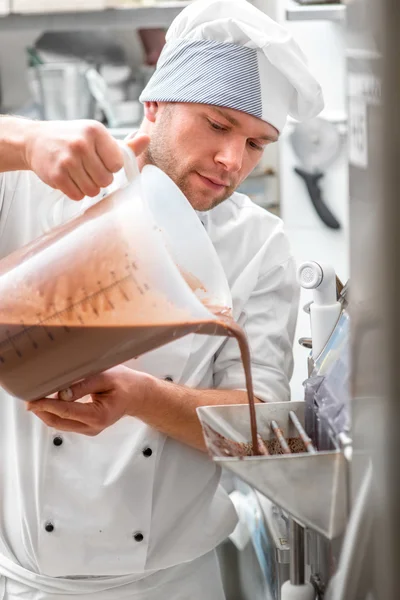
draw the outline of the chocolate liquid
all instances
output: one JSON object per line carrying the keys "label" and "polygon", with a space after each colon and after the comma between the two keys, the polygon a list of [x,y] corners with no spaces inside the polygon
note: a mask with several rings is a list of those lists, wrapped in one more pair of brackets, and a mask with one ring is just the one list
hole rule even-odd
{"label": "chocolate liquid", "polygon": [[[237,457],[242,458],[256,454],[273,456],[276,455],[283,455],[284,453],[277,439],[263,439],[258,435],[257,452],[254,452],[254,446],[252,442],[248,442],[244,443],[235,441],[227,438],[221,435],[208,425],[205,425],[205,432],[212,447],[212,453],[214,456],[229,457]],[[298,437],[285,438],[292,454],[305,453],[308,452],[303,441]]]}
{"label": "chocolate liquid", "polygon": [[[238,340],[245,372],[249,401],[253,448],[258,450],[256,421],[250,363],[250,353],[245,334],[229,315],[229,311],[220,307],[207,306],[218,320],[199,321],[187,310],[172,303],[160,282],[165,274],[157,265],[157,257],[153,251],[151,234],[144,227],[138,205],[131,201],[121,202],[117,191],[90,208],[83,214],[0,261],[0,385],[12,394],[24,400],[32,400],[54,393],[91,374],[107,369],[190,333],[201,333],[211,335],[228,335]],[[192,276],[182,273],[188,284],[197,290],[202,285]]]}
{"label": "chocolate liquid", "polygon": [[232,337],[236,338],[240,350],[242,363],[244,368],[249,406],[252,446],[254,455],[258,455],[262,452],[259,446],[257,432],[257,426],[255,406],[253,385],[251,369],[251,358],[249,345],[244,331],[227,313],[219,308],[208,307],[210,311],[220,319],[219,323],[222,331]]}

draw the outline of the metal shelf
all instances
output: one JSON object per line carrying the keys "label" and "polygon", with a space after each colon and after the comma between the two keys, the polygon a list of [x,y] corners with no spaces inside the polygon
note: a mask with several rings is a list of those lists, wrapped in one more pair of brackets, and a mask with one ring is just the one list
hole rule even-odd
{"label": "metal shelf", "polygon": [[286,19],[289,21],[325,20],[338,21],[344,21],[346,14],[346,6],[339,4],[303,5],[299,5],[291,1],[286,11]]}
{"label": "metal shelf", "polygon": [[31,14],[12,14],[5,16],[0,16],[0,31],[23,30],[62,31],[105,29],[127,29],[133,26],[137,28],[152,27],[168,27],[172,21],[190,2],[186,1],[176,1],[174,2],[165,2],[152,5],[127,8],[106,9],[101,11],[69,12],[46,14],[39,13]]}

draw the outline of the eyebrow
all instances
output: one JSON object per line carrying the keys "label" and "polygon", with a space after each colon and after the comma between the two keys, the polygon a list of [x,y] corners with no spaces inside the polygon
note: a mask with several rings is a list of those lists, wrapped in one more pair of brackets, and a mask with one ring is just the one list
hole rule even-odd
{"label": "eyebrow", "polygon": [[[228,114],[223,110],[217,107],[213,107],[213,110],[218,113],[224,118],[231,124],[234,126],[240,127],[240,124],[238,120],[237,120],[232,116]],[[254,136],[256,140],[257,139],[273,142],[277,142],[279,138],[279,136],[273,135],[263,135],[261,136]]]}

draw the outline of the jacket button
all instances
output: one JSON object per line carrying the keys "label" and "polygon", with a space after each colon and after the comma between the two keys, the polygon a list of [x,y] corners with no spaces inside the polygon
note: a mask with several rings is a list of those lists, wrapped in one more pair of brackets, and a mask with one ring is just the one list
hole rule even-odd
{"label": "jacket button", "polygon": [[138,532],[133,535],[135,541],[138,542],[142,542],[144,538],[143,534],[140,532]]}
{"label": "jacket button", "polygon": [[55,436],[53,439],[53,444],[58,447],[62,445],[63,444],[63,440],[61,436]]}
{"label": "jacket button", "polygon": [[49,521],[45,523],[45,528],[46,532],[50,533],[54,531],[54,524],[50,521]]}
{"label": "jacket button", "polygon": [[152,456],[152,449],[148,447],[144,449],[143,452],[142,452],[145,457],[149,457]]}
{"label": "jacket button", "polygon": [[164,380],[169,382],[173,382],[173,378],[171,376],[167,376],[163,378],[165,379]]}

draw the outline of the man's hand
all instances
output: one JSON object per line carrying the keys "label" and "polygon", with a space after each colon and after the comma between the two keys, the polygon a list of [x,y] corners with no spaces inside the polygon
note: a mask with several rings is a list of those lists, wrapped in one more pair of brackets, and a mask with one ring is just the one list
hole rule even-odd
{"label": "man's hand", "polygon": [[56,399],[45,398],[27,403],[27,409],[32,412],[47,425],[60,431],[74,432],[90,436],[97,435],[124,416],[136,417],[154,429],[172,438],[201,451],[206,451],[202,430],[196,410],[200,406],[239,404],[247,403],[247,392],[235,390],[217,390],[193,389],[154,377],[148,374],[132,370],[124,366],[119,366],[80,382],[60,393]]}
{"label": "man's hand", "polygon": [[[118,366],[103,373],[88,378],[59,393],[56,399],[45,398],[27,403],[27,409],[35,414],[47,425],[61,431],[75,432],[94,437],[126,415],[133,415],[137,412],[141,413],[141,406],[145,401],[151,385],[152,377],[144,373],[134,371],[124,366]],[[82,398],[90,397],[89,401],[79,402]]]}
{"label": "man's hand", "polygon": [[[112,183],[113,175],[123,167],[123,154],[118,143],[104,126],[97,121],[82,120],[65,122],[30,122],[26,132],[25,141],[25,158],[26,168],[35,172],[41,180],[50,186],[61,191],[73,200],[80,200],[87,196],[93,197],[100,193],[100,189],[106,187]],[[127,142],[136,155],[141,154],[148,145],[149,139],[147,135],[139,134]]]}

